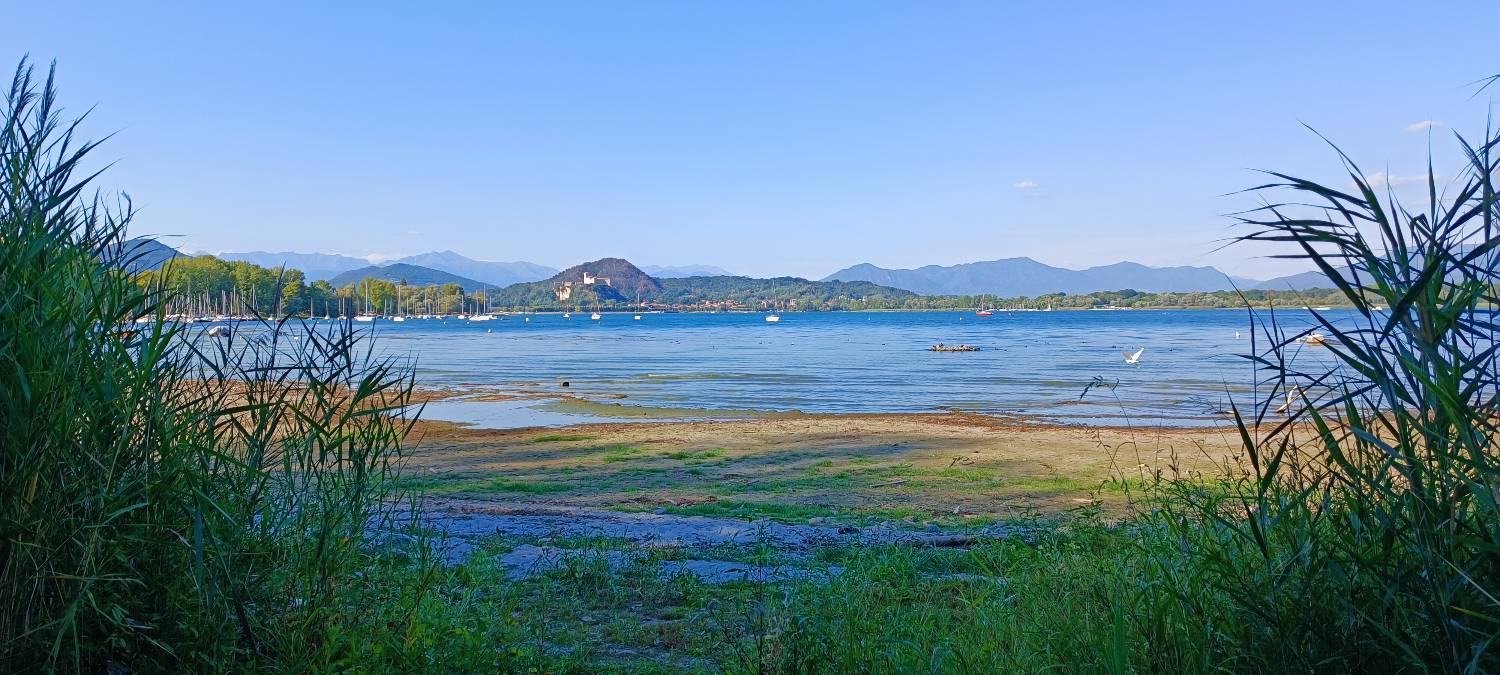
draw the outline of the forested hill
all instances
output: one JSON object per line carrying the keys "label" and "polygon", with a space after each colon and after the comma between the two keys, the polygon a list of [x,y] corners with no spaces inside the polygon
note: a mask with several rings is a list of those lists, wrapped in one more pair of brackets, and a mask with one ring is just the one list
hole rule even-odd
{"label": "forested hill", "polygon": [[897,308],[905,306],[905,301],[918,297],[915,293],[868,282],[816,281],[792,277],[761,279],[738,276],[700,276],[660,280],[662,290],[657,301],[663,304],[691,306],[706,305],[723,305],[755,309],[766,308],[777,302],[790,309],[810,310],[865,308]]}
{"label": "forested hill", "polygon": [[607,258],[572,267],[545,281],[512,285],[490,294],[492,306],[505,309],[614,307],[644,304],[684,308],[759,309],[778,304],[791,309],[847,309],[856,307],[887,308],[904,307],[907,300],[916,297],[915,293],[864,282],[823,282],[791,277],[760,279],[737,276],[701,276],[659,279],[651,277],[624,259]]}

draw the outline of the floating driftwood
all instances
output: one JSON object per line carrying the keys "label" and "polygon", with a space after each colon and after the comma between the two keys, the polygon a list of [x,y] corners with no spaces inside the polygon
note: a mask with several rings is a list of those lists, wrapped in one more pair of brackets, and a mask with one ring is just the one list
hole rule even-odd
{"label": "floating driftwood", "polygon": [[980,351],[980,347],[963,344],[959,345],[947,345],[940,343],[930,347],[928,351],[939,352],[975,352]]}

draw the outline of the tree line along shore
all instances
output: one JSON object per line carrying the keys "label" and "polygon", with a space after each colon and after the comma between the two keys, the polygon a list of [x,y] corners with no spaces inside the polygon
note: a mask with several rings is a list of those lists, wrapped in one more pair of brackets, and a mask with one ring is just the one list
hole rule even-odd
{"label": "tree line along shore", "polygon": [[999,298],[981,295],[924,295],[864,282],[822,282],[794,278],[698,277],[660,280],[659,290],[628,298],[600,284],[581,286],[565,301],[559,301],[548,281],[466,291],[460,284],[418,284],[370,277],[336,287],[327,280],[307,281],[303,271],[288,268],[276,269],[203,255],[176,257],[158,269],[141,271],[135,278],[141,287],[168,289],[175,299],[168,313],[191,314],[203,312],[227,314],[256,313],[263,316],[346,316],[367,312],[377,314],[455,314],[468,312],[573,311],[579,310],[760,311],[964,310],[986,307],[999,311],[1023,311],[1093,309],[1184,309],[1349,307],[1349,299],[1335,289],[1153,292],[1129,289],[1081,294],[1056,293],[1030,297]]}

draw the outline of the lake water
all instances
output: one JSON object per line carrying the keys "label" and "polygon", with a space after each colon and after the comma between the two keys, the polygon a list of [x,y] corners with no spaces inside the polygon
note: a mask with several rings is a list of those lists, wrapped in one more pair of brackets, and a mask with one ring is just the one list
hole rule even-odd
{"label": "lake water", "polygon": [[[1251,350],[1249,322],[1243,310],[998,312],[987,319],[968,312],[863,312],[785,313],[780,323],[767,323],[761,313],[645,314],[638,322],[629,314],[606,313],[598,322],[581,313],[568,320],[557,314],[506,317],[486,322],[419,320],[358,325],[376,333],[381,352],[415,356],[419,382],[429,386],[530,391],[528,400],[439,402],[430,405],[424,416],[496,426],[558,425],[601,419],[658,419],[788,411],[843,413],[960,411],[1078,423],[1204,423],[1216,418],[1208,409],[1224,405],[1230,392],[1243,408],[1249,401],[1254,374],[1243,356]],[[978,345],[982,352],[934,353],[926,349],[937,343]],[[1276,316],[1285,325],[1308,325],[1312,317],[1303,311],[1282,311]],[[1079,397],[1096,377],[1118,386]],[[601,404],[560,403],[547,397],[563,393]],[[1128,365],[1120,352],[1146,348],[1139,365]]]}

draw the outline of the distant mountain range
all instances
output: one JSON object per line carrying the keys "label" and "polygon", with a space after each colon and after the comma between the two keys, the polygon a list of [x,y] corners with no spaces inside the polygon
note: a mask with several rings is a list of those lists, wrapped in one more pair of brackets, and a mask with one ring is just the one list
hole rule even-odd
{"label": "distant mountain range", "polygon": [[1250,288],[1258,290],[1275,290],[1279,291],[1292,290],[1304,290],[1314,288],[1333,288],[1333,284],[1326,275],[1318,271],[1308,271],[1301,273],[1279,277],[1264,281],[1256,282]]}
{"label": "distant mountain range", "polygon": [[1226,290],[1234,287],[1247,288],[1260,284],[1257,280],[1232,278],[1213,267],[1177,267],[1155,268],[1132,262],[1124,262],[1076,270],[1047,265],[1026,257],[1019,257],[949,266],[926,266],[915,269],[888,269],[865,263],[844,269],[825,277],[825,281],[866,281],[926,295],[960,295],[989,294],[1003,297],[1034,296],[1057,292],[1077,294],[1126,289],[1154,292],[1177,292]]}
{"label": "distant mountain range", "polygon": [[517,283],[530,282],[546,279],[558,273],[554,268],[523,261],[509,262],[500,262],[471,259],[452,250],[413,255],[402,258],[395,262],[427,267],[502,287]]}
{"label": "distant mountain range", "polygon": [[[544,279],[557,273],[556,269],[528,262],[495,262],[472,259],[450,250],[424,253],[401,258],[393,262],[421,266],[497,286],[501,286]],[[248,252],[225,252],[217,255],[220,259],[244,261],[270,268],[285,265],[289,268],[300,269],[308,281],[330,280],[346,272],[372,266],[369,260],[337,254],[252,251]]]}
{"label": "distant mountain range", "polygon": [[[1231,277],[1213,267],[1185,266],[1157,268],[1129,261],[1077,270],[1047,265],[1027,256],[946,266],[931,265],[913,269],[892,269],[864,263],[831,273],[821,281],[861,282],[923,295],[993,295],[1001,297],[1034,296],[1057,292],[1078,294],[1129,289],[1146,292],[1182,292],[1227,290],[1232,288],[1281,291],[1331,287],[1323,273],[1311,271],[1264,280]],[[307,281],[328,280],[336,286],[354,283],[366,276],[397,281],[404,277],[410,285],[457,283],[469,290],[545,282],[535,290],[552,289],[563,280],[580,282],[583,270],[595,275],[621,277],[606,295],[617,294],[624,300],[656,295],[664,286],[656,280],[721,277],[736,277],[733,273],[713,265],[636,266],[617,258],[606,258],[559,272],[551,267],[523,261],[505,262],[476,260],[449,250],[412,255],[384,265],[372,265],[364,259],[336,254],[256,251],[222,253],[215,256],[225,260],[250,262],[268,268],[285,267],[302,270]],[[139,238],[128,241],[118,259],[134,259],[133,269],[156,269],[172,257],[184,254],[156,240]]]}
{"label": "distant mountain range", "polygon": [[404,280],[408,285],[417,287],[436,285],[457,284],[467,291],[477,291],[483,289],[496,289],[495,285],[426,267],[402,263],[378,266],[368,266],[340,273],[327,281],[335,288],[356,284],[365,279],[370,278],[398,283]]}
{"label": "distant mountain range", "polygon": [[284,266],[288,268],[301,270],[306,281],[329,280],[344,272],[369,266],[370,262],[360,258],[335,254],[252,251],[250,252],[228,252],[220,253],[215,256],[223,260],[247,262],[271,269]]}
{"label": "distant mountain range", "polygon": [[708,265],[659,266],[654,265],[647,265],[639,267],[642,271],[657,279],[723,276],[737,276],[723,268]]}

